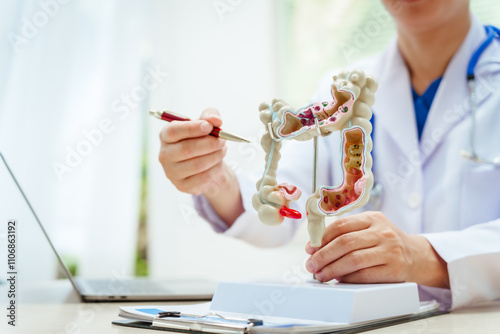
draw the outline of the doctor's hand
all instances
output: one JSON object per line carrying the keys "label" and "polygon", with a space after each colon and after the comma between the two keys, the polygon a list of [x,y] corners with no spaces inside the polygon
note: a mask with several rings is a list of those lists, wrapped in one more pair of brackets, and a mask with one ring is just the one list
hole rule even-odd
{"label": "doctor's hand", "polygon": [[350,283],[378,283],[401,282],[415,282],[422,285],[445,288],[449,288],[447,265],[435,251],[429,242],[423,236],[407,234],[394,226],[382,212],[366,212],[338,219],[327,227],[322,242],[322,246],[318,248],[312,248],[308,242],[306,246],[306,252],[311,255],[306,264],[306,269],[315,275],[318,280],[324,282],[336,279],[341,282]]}
{"label": "doctor's hand", "polygon": [[227,149],[225,140],[209,135],[214,127],[220,127],[222,123],[219,111],[212,108],[203,111],[199,120],[187,121],[173,121],[164,126],[160,133],[161,148],[159,155],[159,160],[163,167],[165,174],[179,191],[195,195],[204,195],[209,201],[214,209],[225,222],[230,226],[239,215],[244,211],[241,200],[239,186],[234,173],[223,161]]}
{"label": "doctor's hand", "polygon": [[216,109],[206,109],[201,115],[199,120],[188,121],[182,122],[178,121],[174,121],[165,125],[160,133],[161,148],[159,155],[159,160],[163,167],[166,176],[176,187],[179,190],[186,193],[197,195],[202,194],[216,182],[216,176],[224,173],[223,159],[225,155],[227,148],[224,140],[209,135],[215,125],[219,127],[223,124],[219,113]]}

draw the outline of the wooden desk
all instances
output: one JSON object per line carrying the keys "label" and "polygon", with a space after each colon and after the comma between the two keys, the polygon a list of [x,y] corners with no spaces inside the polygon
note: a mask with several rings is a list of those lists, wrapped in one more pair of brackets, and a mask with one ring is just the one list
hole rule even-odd
{"label": "wooden desk", "polygon": [[[126,305],[173,305],[177,303],[139,303],[135,302],[125,303],[78,303],[78,297],[67,281],[57,281],[20,288],[21,298],[18,305],[18,325],[14,328],[6,324],[6,318],[3,313],[1,317],[0,333],[35,333],[40,334],[121,333],[133,334],[166,333],[153,331],[121,327],[112,325],[111,321],[118,319],[118,307]],[[387,334],[398,333],[416,334],[421,333],[450,333],[454,334],[485,333],[500,333],[500,302],[469,309],[456,311],[440,316],[371,331],[369,333],[383,333]],[[0,300],[5,301],[5,289],[0,289],[2,296]],[[5,310],[3,302],[1,309]]]}

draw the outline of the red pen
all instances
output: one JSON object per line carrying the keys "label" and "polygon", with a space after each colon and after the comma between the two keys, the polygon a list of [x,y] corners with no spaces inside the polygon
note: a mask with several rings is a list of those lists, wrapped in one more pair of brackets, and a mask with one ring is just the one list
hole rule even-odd
{"label": "red pen", "polygon": [[[150,115],[162,120],[169,122],[174,121],[190,121],[190,119],[179,114],[169,111],[149,111]],[[213,127],[212,132],[209,134],[215,137],[225,139],[230,141],[250,143],[250,141],[244,138],[239,136],[223,130],[218,127]]]}

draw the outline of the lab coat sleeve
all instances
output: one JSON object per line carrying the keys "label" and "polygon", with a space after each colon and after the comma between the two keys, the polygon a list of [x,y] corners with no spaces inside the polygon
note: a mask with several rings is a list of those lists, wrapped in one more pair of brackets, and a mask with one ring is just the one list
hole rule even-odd
{"label": "lab coat sleeve", "polygon": [[436,251],[448,265],[450,285],[450,290],[430,288],[423,288],[426,292],[444,304],[450,304],[451,310],[480,302],[500,299],[500,218],[491,222],[475,225],[460,231],[455,231],[425,234],[424,235]]}

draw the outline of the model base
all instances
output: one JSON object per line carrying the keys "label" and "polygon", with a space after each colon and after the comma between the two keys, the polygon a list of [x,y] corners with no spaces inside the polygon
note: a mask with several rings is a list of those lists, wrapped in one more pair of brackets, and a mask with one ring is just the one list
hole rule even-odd
{"label": "model base", "polygon": [[369,284],[321,283],[312,280],[298,284],[251,282],[223,282],[219,283],[211,304],[211,312],[230,312],[258,316],[272,316],[307,320],[346,323],[353,323],[416,313],[419,309],[419,301],[417,285],[413,283]]}

